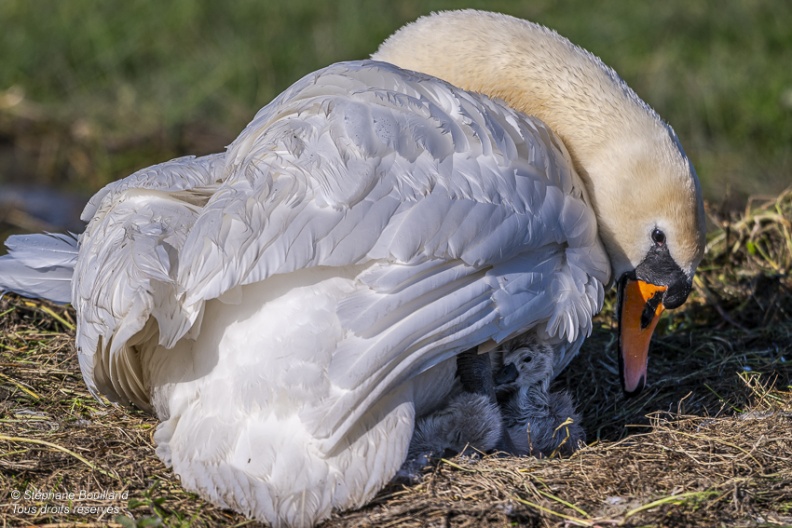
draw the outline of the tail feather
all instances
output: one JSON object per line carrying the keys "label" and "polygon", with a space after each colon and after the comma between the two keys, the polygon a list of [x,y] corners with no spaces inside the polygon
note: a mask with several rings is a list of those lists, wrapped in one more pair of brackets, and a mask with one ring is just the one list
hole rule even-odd
{"label": "tail feather", "polygon": [[26,297],[44,299],[63,304],[70,303],[72,295],[72,280],[78,252],[78,236],[72,233],[62,234],[43,233],[45,234],[17,235],[9,237],[5,244],[9,253],[0,257],[0,292],[13,292]]}

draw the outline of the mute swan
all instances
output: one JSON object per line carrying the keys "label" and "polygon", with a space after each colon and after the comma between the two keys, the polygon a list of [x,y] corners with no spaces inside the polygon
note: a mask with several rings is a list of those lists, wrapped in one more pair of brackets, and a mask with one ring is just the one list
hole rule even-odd
{"label": "mute swan", "polygon": [[571,397],[566,391],[550,392],[555,351],[544,343],[538,341],[530,333],[510,341],[507,346],[511,349],[504,354],[503,365],[495,377],[497,397],[504,425],[518,455],[542,455],[549,456],[556,451],[564,455],[573,453],[586,438]]}
{"label": "mute swan", "polygon": [[[619,285],[623,382],[628,393],[644,386],[647,343],[660,310],[683,303],[703,249],[703,213],[698,181],[672,130],[601,61],[544,27],[502,15],[466,10],[426,16],[392,36],[371,60],[336,64],[304,77],[261,110],[225,153],[170,161],[138,172],[97,192],[82,214],[88,225],[77,244],[45,235],[14,242],[0,269],[4,289],[74,304],[78,316],[77,349],[84,380],[93,393],[151,410],[162,420],[156,431],[157,454],[180,476],[183,485],[213,502],[279,526],[310,526],[329,516],[332,510],[360,507],[391,479],[405,459],[415,418],[442,404],[453,384],[456,354],[484,343],[498,343],[528,330],[566,345],[553,361],[556,372],[565,366],[592,328],[591,318],[602,306],[604,287],[614,279]],[[71,295],[61,295],[63,281],[71,281]]]}

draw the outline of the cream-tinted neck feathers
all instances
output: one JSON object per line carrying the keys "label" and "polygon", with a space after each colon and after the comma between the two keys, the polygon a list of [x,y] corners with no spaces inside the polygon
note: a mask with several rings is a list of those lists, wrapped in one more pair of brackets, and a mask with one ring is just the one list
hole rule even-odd
{"label": "cream-tinted neck feathers", "polygon": [[614,72],[597,58],[554,32],[537,24],[500,14],[471,10],[432,14],[404,27],[388,39],[372,58],[438,77],[462,88],[502,99],[515,109],[542,119],[561,137],[570,153],[593,201],[603,239],[611,258],[615,278],[639,265],[652,245],[651,232],[656,227],[665,232],[672,257],[690,277],[703,254],[704,217],[698,180],[673,131]]}

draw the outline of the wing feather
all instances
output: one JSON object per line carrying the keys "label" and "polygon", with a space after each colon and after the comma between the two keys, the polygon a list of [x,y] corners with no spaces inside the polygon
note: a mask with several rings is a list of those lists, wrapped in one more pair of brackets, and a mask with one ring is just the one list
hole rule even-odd
{"label": "wing feather", "polygon": [[47,299],[59,303],[70,303],[72,278],[78,252],[78,236],[71,234],[58,234],[47,233],[30,235],[16,235],[9,237],[5,243],[9,253],[0,257],[0,298],[5,291],[12,291],[24,296]]}
{"label": "wing feather", "polygon": [[[183,179],[167,170],[161,181],[144,172],[97,195],[85,212],[93,214],[91,237],[113,239],[121,251],[104,251],[98,241],[89,242],[82,269],[123,269],[120,261],[145,248],[149,256],[134,263],[122,278],[98,277],[81,292],[83,300],[98,294],[103,300],[88,317],[108,327],[86,339],[83,348],[139,332],[152,332],[146,325],[150,316],[159,322],[159,343],[171,347],[199,324],[205,302],[231,294],[238,287],[308,268],[362,266],[356,293],[341,302],[337,314],[345,335],[334,351],[326,375],[335,388],[326,399],[308,402],[299,416],[332,450],[388,392],[464,350],[492,339],[499,341],[534,327],[572,344],[590,329],[590,318],[602,304],[602,284],[608,281],[610,268],[596,233],[596,220],[565,148],[544,124],[481,96],[461,91],[437,80],[380,62],[340,63],[305,77],[260,111],[223,156],[214,157],[198,174]],[[106,381],[121,396],[137,401],[141,391],[135,366],[111,361],[114,370]],[[135,187],[150,185],[151,210],[125,210]],[[157,225],[156,216],[165,212],[175,218],[159,231],[134,231],[132,225]],[[200,187],[212,189],[199,202],[178,195]],[[113,351],[124,351],[123,344],[112,342]]]}
{"label": "wing feather", "polygon": [[131,349],[151,334],[151,317],[158,322],[157,330],[164,341],[171,333],[182,335],[189,331],[191,322],[177,301],[175,276],[176,266],[187,232],[194,222],[216,178],[220,157],[216,155],[202,158],[182,158],[143,170],[106,187],[91,200],[86,208],[93,216],[81,243],[76,265],[72,296],[80,327],[76,343],[82,372],[89,389],[95,394],[99,391],[116,401],[132,402],[147,409],[149,395],[137,357]]}
{"label": "wing feather", "polygon": [[[186,242],[180,272],[188,306],[219,296],[227,289],[307,267],[379,263],[358,278],[369,289],[340,303],[339,318],[351,334],[335,351],[327,374],[344,395],[305,411],[303,419],[315,421],[317,433],[338,441],[382,394],[467,347],[492,339],[500,340],[542,323],[548,333],[573,343],[590,330],[590,317],[601,305],[601,283],[608,281],[609,267],[597,237],[595,220],[565,149],[541,123],[482,98],[378,63],[338,64],[294,86],[287,97],[264,109],[229,149],[226,186],[207,205]],[[224,233],[210,248],[203,242],[218,225]],[[582,248],[596,257],[594,267],[574,253]],[[589,300],[591,282],[600,285]]]}

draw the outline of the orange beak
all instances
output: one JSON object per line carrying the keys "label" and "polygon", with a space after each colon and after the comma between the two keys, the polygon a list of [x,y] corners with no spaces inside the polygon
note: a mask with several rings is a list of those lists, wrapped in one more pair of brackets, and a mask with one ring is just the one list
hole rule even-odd
{"label": "orange beak", "polygon": [[620,365],[622,385],[626,395],[636,395],[644,388],[647,376],[648,354],[649,343],[660,316],[664,309],[662,302],[663,293],[667,290],[667,286],[659,286],[639,280],[624,278],[619,285],[619,333]]}

